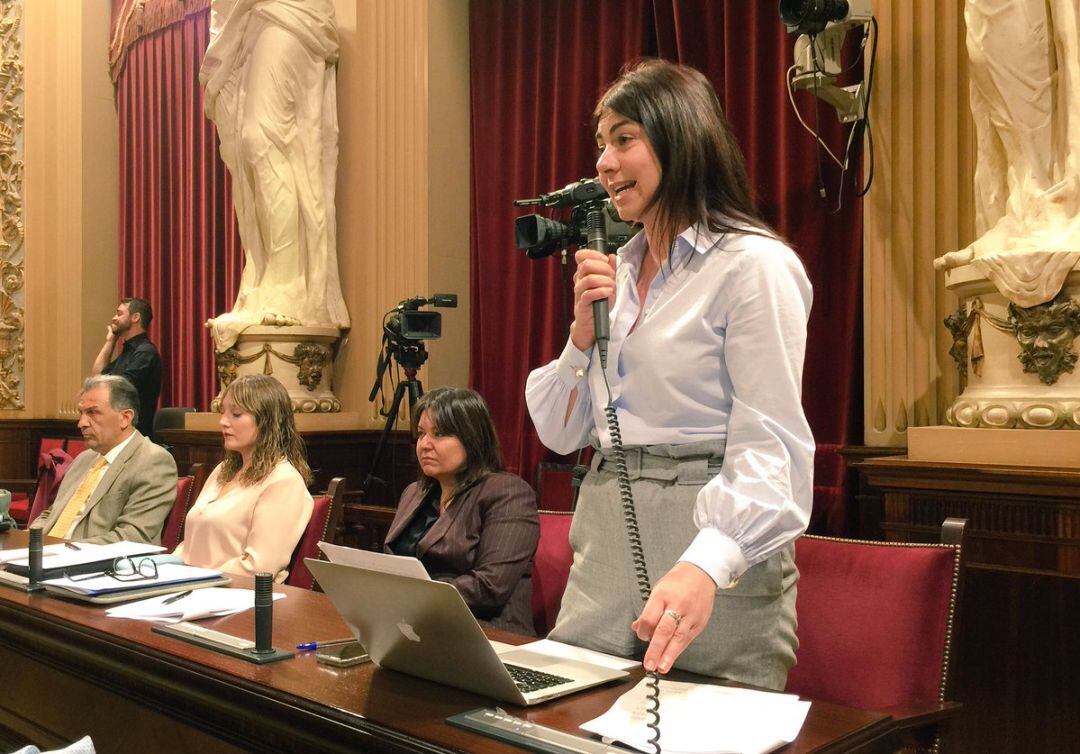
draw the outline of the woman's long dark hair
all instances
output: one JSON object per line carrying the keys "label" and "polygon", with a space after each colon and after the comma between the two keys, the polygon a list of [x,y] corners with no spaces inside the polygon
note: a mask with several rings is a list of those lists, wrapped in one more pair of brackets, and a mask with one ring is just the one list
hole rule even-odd
{"label": "woman's long dark hair", "polygon": [[[453,435],[462,443],[466,456],[465,465],[456,475],[454,498],[489,475],[504,470],[499,443],[487,404],[479,394],[470,389],[447,387],[439,387],[425,394],[416,404],[412,413],[413,430],[415,434],[421,416],[426,412],[435,430],[444,435]],[[420,470],[418,483],[421,493],[425,495],[438,482]]]}
{"label": "woman's long dark hair", "polygon": [[596,123],[607,113],[615,113],[641,124],[653,147],[661,168],[660,184],[649,206],[656,207],[656,229],[660,237],[650,242],[671,241],[688,225],[702,223],[714,232],[746,233],[778,237],[761,216],[754,200],[743,157],[711,84],[705,76],[695,69],[658,59],[643,59],[624,66],[619,77],[600,98],[593,113]]}
{"label": "woman's long dark hair", "polygon": [[272,377],[259,374],[241,376],[228,385],[222,396],[222,402],[227,396],[240,410],[254,415],[256,426],[256,444],[249,466],[242,469],[242,457],[236,451],[226,451],[219,478],[220,484],[226,484],[239,474],[238,481],[243,486],[253,485],[267,478],[280,460],[287,460],[300,474],[306,484],[311,484],[312,477],[303,442],[296,428],[291,398],[284,386]]}

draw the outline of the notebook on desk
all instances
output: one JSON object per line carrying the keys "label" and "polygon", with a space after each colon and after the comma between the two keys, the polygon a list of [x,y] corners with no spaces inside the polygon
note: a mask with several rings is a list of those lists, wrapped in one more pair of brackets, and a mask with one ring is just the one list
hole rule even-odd
{"label": "notebook on desk", "polygon": [[518,705],[531,705],[628,676],[624,671],[524,650],[497,653],[457,590],[450,584],[360,568],[355,566],[307,559],[306,564],[337,610],[377,665]]}
{"label": "notebook on desk", "polygon": [[[147,556],[163,552],[165,548],[158,545],[121,541],[102,545],[88,543],[48,545],[42,551],[42,580],[57,578],[67,575],[76,575],[100,572],[106,569],[118,558]],[[23,548],[15,551],[7,551],[13,556],[6,560],[6,570],[15,575],[25,577],[29,575],[28,548]]]}

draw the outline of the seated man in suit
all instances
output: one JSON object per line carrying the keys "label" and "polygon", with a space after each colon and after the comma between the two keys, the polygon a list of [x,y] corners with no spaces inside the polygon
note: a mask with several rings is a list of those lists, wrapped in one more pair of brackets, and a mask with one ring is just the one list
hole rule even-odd
{"label": "seated man in suit", "polygon": [[101,544],[124,540],[159,544],[163,525],[176,496],[177,476],[175,462],[171,455],[135,429],[139,403],[138,393],[129,381],[117,375],[102,375],[86,379],[78,404],[80,416],[78,425],[88,449],[74,460],[63,479],[54,504],[30,525],[50,536]]}

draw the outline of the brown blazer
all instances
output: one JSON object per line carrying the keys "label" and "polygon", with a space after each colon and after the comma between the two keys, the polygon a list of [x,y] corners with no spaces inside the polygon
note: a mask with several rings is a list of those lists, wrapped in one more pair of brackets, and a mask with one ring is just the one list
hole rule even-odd
{"label": "brown blazer", "polygon": [[[531,575],[539,534],[539,525],[535,494],[530,486],[517,476],[507,473],[495,473],[464,491],[436,521],[418,543],[417,556],[433,578],[453,584],[478,619],[491,627],[534,636],[531,604]],[[415,515],[423,500],[415,482],[403,492],[386,539],[386,549],[401,534]]]}

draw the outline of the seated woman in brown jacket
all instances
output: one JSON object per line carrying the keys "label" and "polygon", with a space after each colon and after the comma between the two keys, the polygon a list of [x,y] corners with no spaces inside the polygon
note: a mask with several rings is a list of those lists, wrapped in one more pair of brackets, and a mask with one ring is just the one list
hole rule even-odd
{"label": "seated woman in brown jacket", "polygon": [[416,452],[419,465],[419,480],[404,491],[385,543],[388,552],[419,558],[433,578],[454,584],[478,620],[492,627],[530,635],[534,633],[531,612],[531,570],[540,532],[534,491],[521,478],[505,472],[495,431],[487,405],[475,391],[456,388],[437,388],[420,398],[413,413],[417,437]]}

